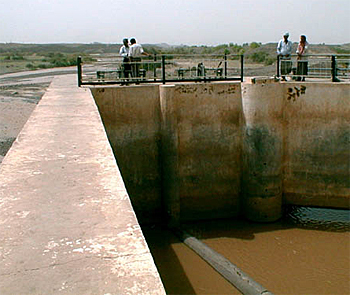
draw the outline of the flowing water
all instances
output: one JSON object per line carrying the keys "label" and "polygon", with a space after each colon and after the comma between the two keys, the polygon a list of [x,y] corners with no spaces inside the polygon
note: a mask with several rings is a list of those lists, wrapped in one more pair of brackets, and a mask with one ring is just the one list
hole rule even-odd
{"label": "flowing water", "polygon": [[[268,224],[262,224],[239,220],[223,220],[198,222],[184,225],[185,230],[224,256],[246,273],[274,294],[350,294],[350,211],[301,207],[289,207],[283,219],[277,222]],[[180,241],[169,230],[156,228],[144,228],[144,233],[168,294],[241,294],[196,254]]]}

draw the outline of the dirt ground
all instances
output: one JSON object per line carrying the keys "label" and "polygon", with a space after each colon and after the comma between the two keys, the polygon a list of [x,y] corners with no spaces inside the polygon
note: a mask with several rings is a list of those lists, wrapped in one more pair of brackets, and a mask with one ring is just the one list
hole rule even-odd
{"label": "dirt ground", "polygon": [[56,75],[72,73],[76,71],[75,67],[71,68],[57,68],[44,70],[20,72],[0,75],[0,164],[4,157],[36,106],[50,84],[54,76]]}

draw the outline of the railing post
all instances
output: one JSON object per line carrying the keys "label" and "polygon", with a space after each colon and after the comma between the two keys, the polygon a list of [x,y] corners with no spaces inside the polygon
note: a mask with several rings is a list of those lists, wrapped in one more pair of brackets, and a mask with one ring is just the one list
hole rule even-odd
{"label": "railing post", "polygon": [[162,81],[164,85],[166,80],[165,69],[165,57],[166,56],[162,55]]}
{"label": "railing post", "polygon": [[78,86],[79,88],[82,84],[82,65],[81,56],[78,56],[77,59],[77,66],[78,82]]}
{"label": "railing post", "polygon": [[241,58],[241,82],[243,82],[244,78],[244,56],[242,53]]}
{"label": "railing post", "polygon": [[277,75],[275,76],[280,77],[280,57],[281,56],[277,55]]}
{"label": "railing post", "polygon": [[331,68],[332,82],[339,82],[338,78],[337,77],[336,61],[335,55],[332,55],[331,58]]}
{"label": "railing post", "polygon": [[227,55],[225,52],[224,57],[224,76],[226,80],[227,77]]}
{"label": "railing post", "polygon": [[154,74],[154,81],[156,81],[156,77],[157,63],[156,64],[157,58],[157,54],[154,54],[154,67],[153,65],[154,70],[153,68]]}

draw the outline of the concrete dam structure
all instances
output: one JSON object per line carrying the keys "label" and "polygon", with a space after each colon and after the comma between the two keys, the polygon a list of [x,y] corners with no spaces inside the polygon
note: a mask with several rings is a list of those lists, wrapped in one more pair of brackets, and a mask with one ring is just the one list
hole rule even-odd
{"label": "concrete dam structure", "polygon": [[78,88],[75,75],[56,76],[0,165],[0,294],[166,294],[139,223],[165,222],[172,227],[187,221],[241,216],[255,221],[270,222],[280,218],[284,204],[350,209],[350,83],[292,82],[282,83],[267,79],[254,79],[244,82],[182,83],[171,85],[100,86],[89,88]]}
{"label": "concrete dam structure", "polygon": [[337,208],[350,208],[350,85],[329,83],[280,83],[270,79],[253,79],[249,82],[193,83],[170,85],[155,85],[128,87],[97,87],[91,89],[98,107],[112,147],[136,212],[141,222],[157,222],[165,214],[170,224],[175,225],[183,221],[244,216],[253,221],[267,222],[276,220],[281,217],[283,204]]}

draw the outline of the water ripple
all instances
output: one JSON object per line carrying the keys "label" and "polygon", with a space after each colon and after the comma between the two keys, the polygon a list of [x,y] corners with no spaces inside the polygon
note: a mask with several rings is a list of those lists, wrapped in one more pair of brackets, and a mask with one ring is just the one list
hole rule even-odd
{"label": "water ripple", "polygon": [[321,208],[303,207],[295,206],[291,206],[286,209],[285,219],[295,225],[306,228],[320,230],[325,230],[341,232],[350,231],[350,210],[333,209]]}

